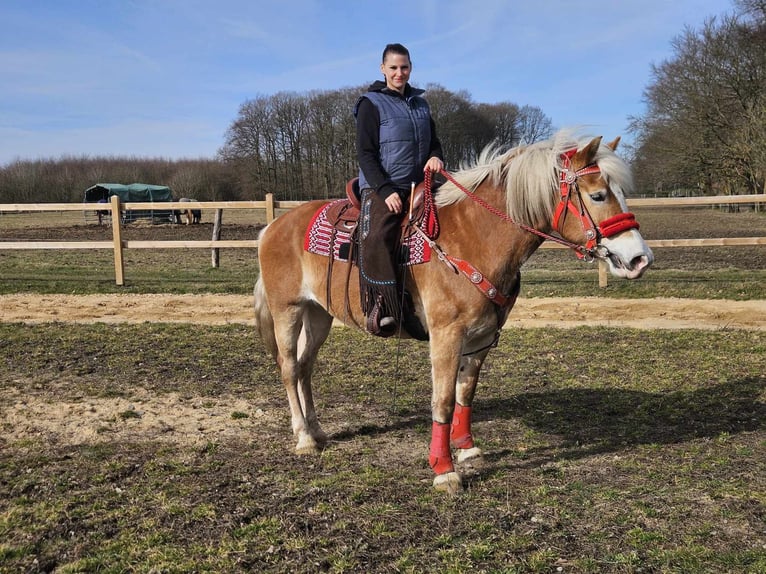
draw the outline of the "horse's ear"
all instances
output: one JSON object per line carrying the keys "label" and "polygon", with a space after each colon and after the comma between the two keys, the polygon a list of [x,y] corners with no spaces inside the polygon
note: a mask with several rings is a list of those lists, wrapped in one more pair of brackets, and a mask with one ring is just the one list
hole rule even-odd
{"label": "horse's ear", "polygon": [[615,151],[621,139],[621,136],[617,136],[614,140],[606,144],[612,151]]}
{"label": "horse's ear", "polygon": [[585,166],[593,163],[602,140],[602,136],[598,136],[592,140],[589,144],[577,152],[576,156],[581,162],[581,166]]}

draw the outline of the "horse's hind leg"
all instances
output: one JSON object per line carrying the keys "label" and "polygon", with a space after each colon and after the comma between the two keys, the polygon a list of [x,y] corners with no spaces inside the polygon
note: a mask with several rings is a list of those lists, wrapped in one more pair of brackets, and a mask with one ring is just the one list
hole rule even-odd
{"label": "horse's hind leg", "polygon": [[482,463],[482,452],[474,443],[471,427],[472,421],[472,406],[481,367],[489,350],[485,350],[478,353],[461,357],[457,380],[455,407],[451,427],[450,440],[452,447],[456,449],[456,462],[474,465]]}
{"label": "horse's hind leg", "polygon": [[304,452],[311,453],[322,449],[326,445],[327,437],[320,425],[316,413],[313,399],[312,384],[312,374],[318,351],[328,336],[332,323],[332,317],[323,309],[317,305],[313,304],[304,309],[303,317],[303,328],[299,337],[298,352],[298,394],[306,428],[306,433],[299,437],[299,441],[295,451],[300,454]]}
{"label": "horse's hind leg", "polygon": [[320,427],[315,410],[311,385],[311,377],[318,350],[326,339],[332,324],[332,317],[314,303],[295,307],[275,318],[275,331],[279,352],[279,365],[291,412],[291,423],[293,432],[297,439],[296,454],[310,454],[320,452],[327,442],[327,437]]}

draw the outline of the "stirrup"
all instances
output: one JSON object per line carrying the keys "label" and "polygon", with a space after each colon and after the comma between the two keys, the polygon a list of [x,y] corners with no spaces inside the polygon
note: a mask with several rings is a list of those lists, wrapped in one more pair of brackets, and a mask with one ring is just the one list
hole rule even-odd
{"label": "stirrup", "polygon": [[396,331],[397,325],[395,319],[389,316],[381,317],[381,311],[382,303],[380,298],[378,298],[368,316],[366,322],[366,330],[373,335],[386,338],[392,336]]}

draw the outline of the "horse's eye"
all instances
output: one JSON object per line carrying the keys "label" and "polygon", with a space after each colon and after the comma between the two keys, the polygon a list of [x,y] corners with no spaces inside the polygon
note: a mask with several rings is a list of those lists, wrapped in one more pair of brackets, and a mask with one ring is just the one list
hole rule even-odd
{"label": "horse's eye", "polygon": [[593,193],[591,193],[590,196],[591,200],[595,202],[602,202],[606,200],[606,195],[607,195],[605,190],[604,190]]}

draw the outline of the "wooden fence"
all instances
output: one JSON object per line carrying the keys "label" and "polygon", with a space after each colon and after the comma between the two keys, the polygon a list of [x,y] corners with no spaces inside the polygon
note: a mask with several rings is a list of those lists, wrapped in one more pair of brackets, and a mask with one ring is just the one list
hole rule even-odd
{"label": "wooden fence", "polygon": [[[118,286],[124,285],[124,249],[208,248],[212,250],[212,266],[217,266],[219,248],[258,248],[258,240],[219,240],[222,209],[264,209],[267,224],[274,220],[278,209],[291,209],[305,203],[301,201],[275,201],[272,194],[267,194],[265,201],[179,202],[158,203],[144,202],[121,203],[118,196],[112,196],[110,204],[98,204],[97,210],[111,212],[112,241],[0,241],[0,250],[53,249],[112,249],[114,253],[115,279]],[[151,211],[169,211],[175,209],[179,210],[196,209],[212,209],[216,212],[212,237],[210,241],[194,240],[162,240],[158,241],[122,240],[121,212],[134,210]],[[733,204],[766,204],[766,195],[751,195],[675,198],[637,198],[628,200],[628,207],[679,207]],[[739,237],[734,238],[671,239],[646,241],[650,247],[749,246],[766,245],[766,237]],[[68,203],[43,203],[39,204],[0,204],[0,213],[18,212],[96,211],[96,204]],[[599,261],[599,286],[606,287],[608,282],[607,265]],[[543,243],[542,248],[561,249],[565,247],[552,242]]]}

